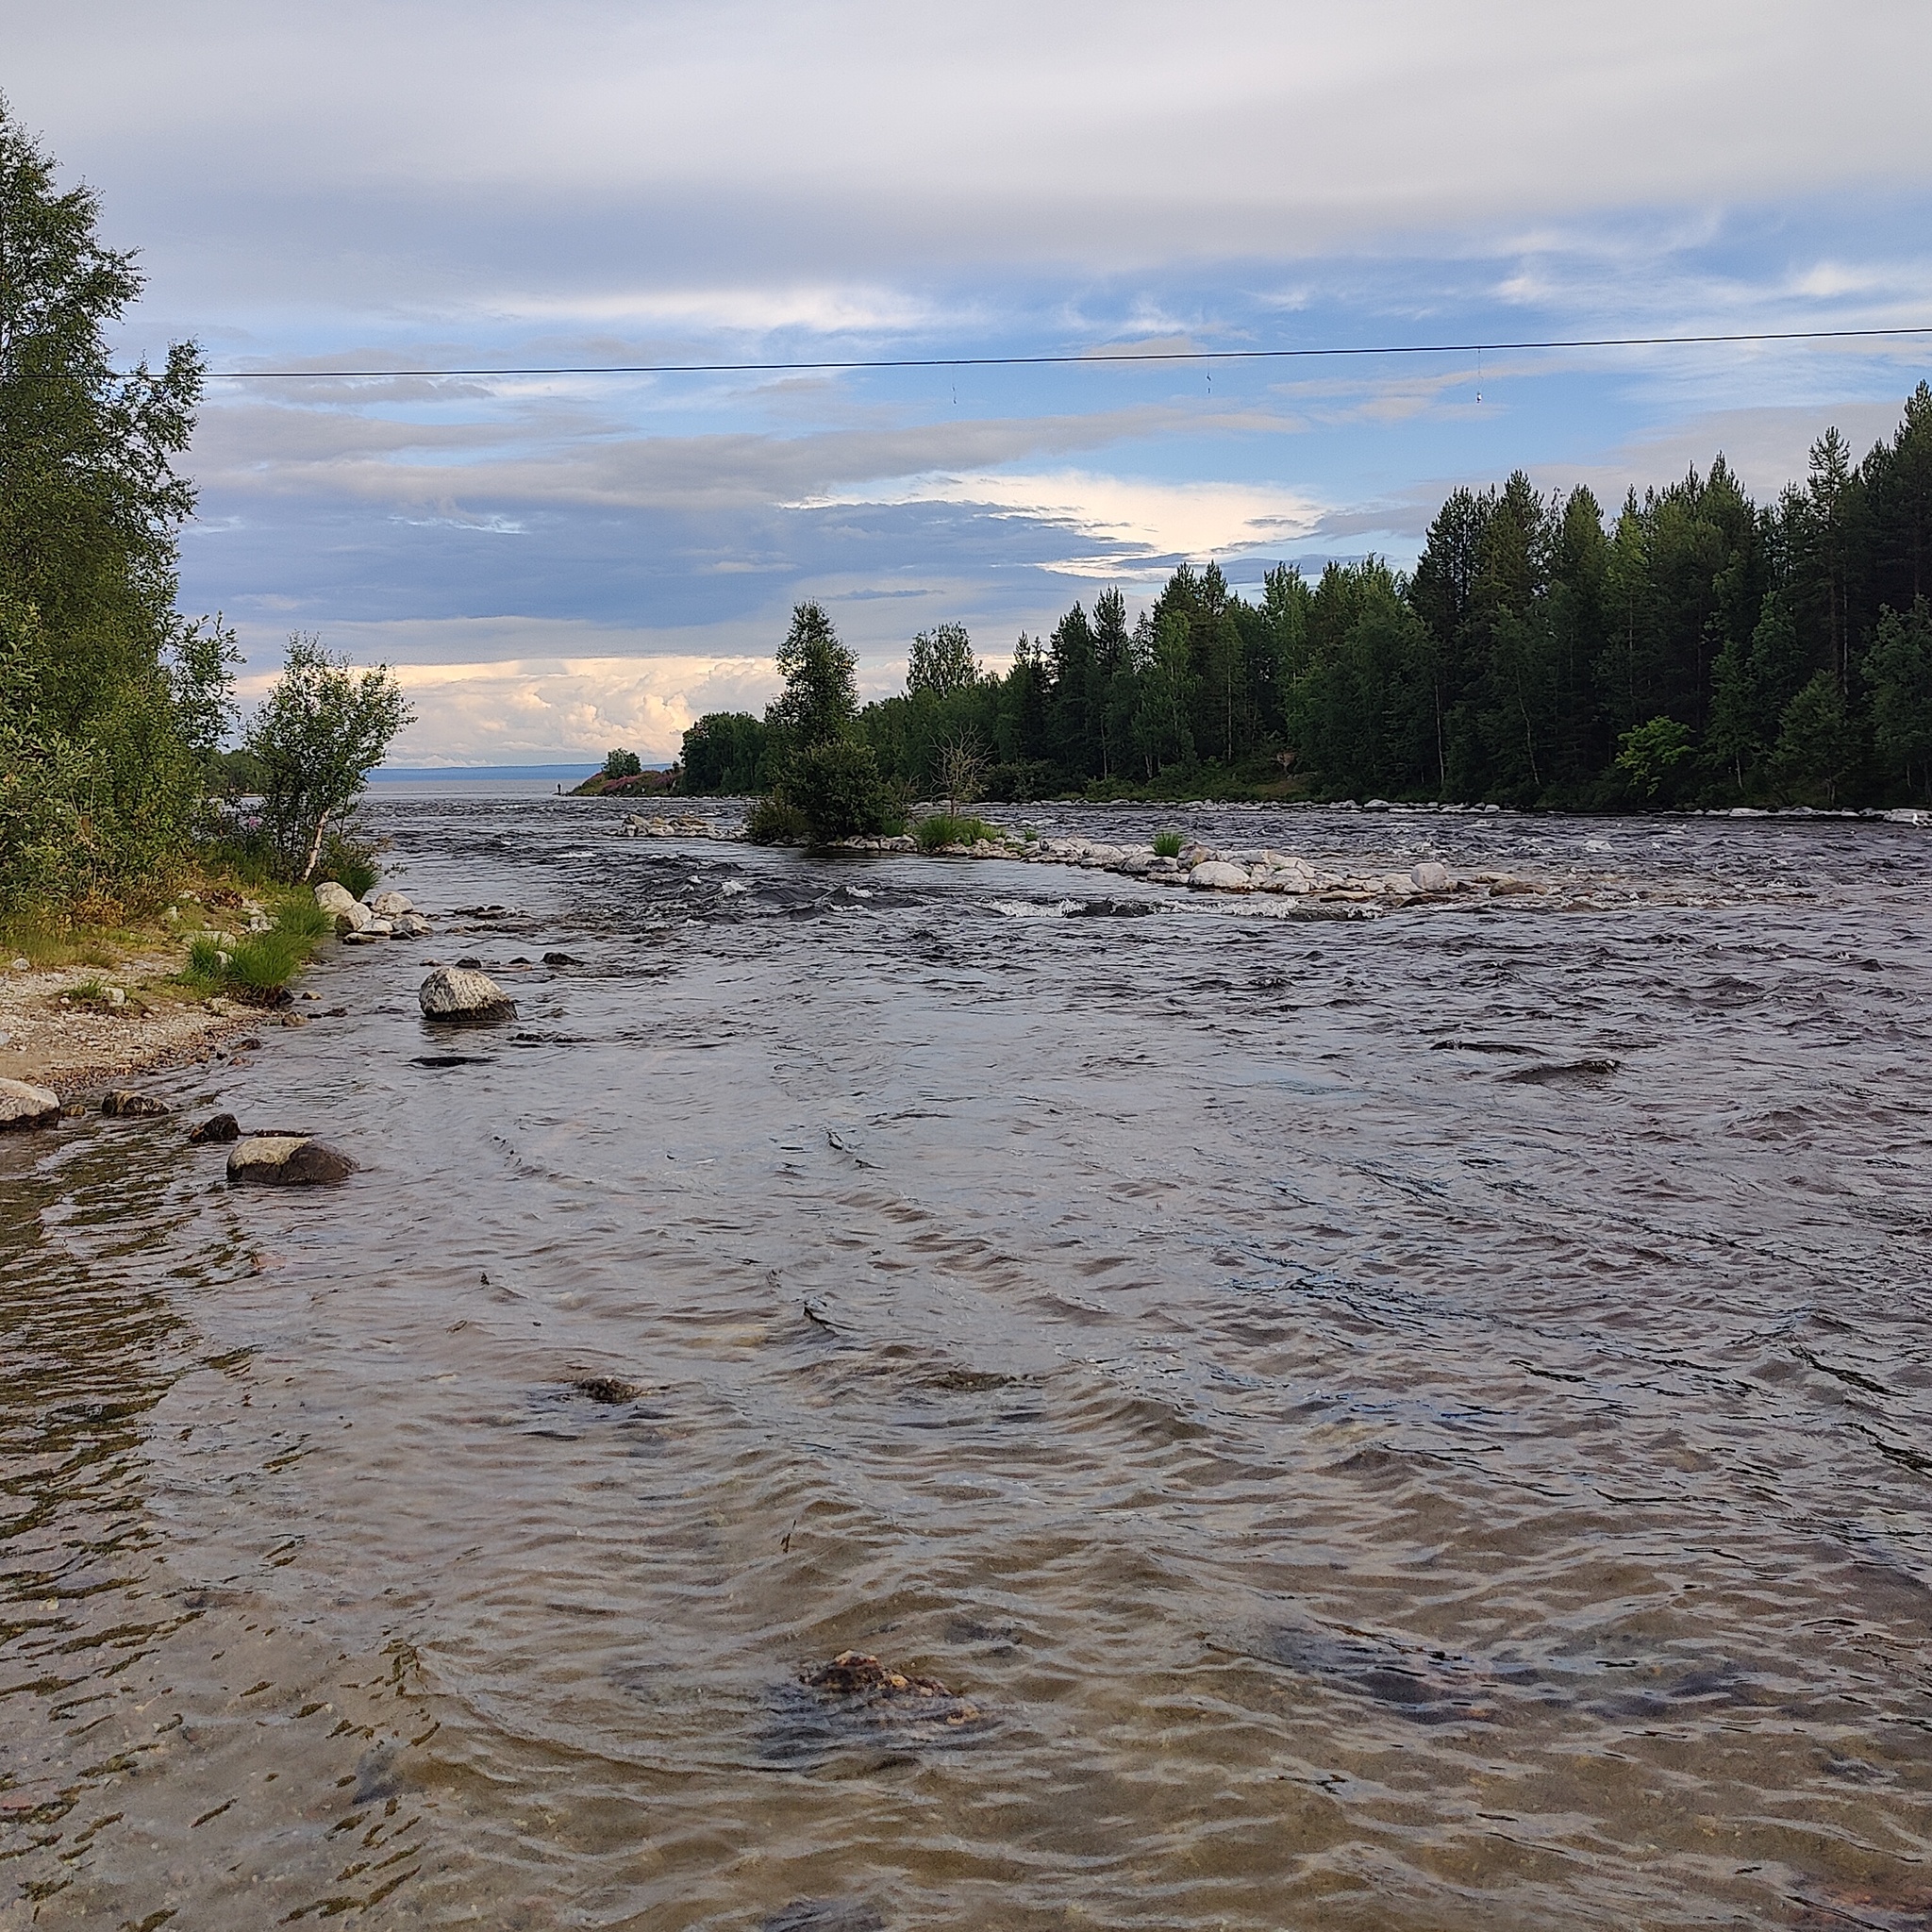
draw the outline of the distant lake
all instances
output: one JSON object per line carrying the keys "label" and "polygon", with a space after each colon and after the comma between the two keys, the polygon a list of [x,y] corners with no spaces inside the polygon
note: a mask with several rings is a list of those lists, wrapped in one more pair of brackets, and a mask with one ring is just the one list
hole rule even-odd
{"label": "distant lake", "polygon": [[369,774],[372,784],[408,786],[417,796],[464,798],[555,794],[559,787],[567,792],[601,767],[597,760],[573,764],[553,765],[448,767],[382,767]]}

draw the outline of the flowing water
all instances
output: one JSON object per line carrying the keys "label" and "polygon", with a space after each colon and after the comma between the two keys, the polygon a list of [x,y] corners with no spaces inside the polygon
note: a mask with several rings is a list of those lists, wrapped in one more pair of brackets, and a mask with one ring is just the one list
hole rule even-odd
{"label": "flowing water", "polygon": [[[1932,1453],[1926,834],[1880,824],[1194,812],[1191,828],[1357,865],[1514,866],[1565,884],[1559,895],[1335,924],[1287,921],[1066,869],[614,840],[602,804],[384,796],[398,885],[439,918],[434,941],[343,954],[312,973],[314,1024],[152,1082],[179,1110],[162,1122],[77,1122],[1,1146],[0,1925],[241,1931],[285,1923],[860,1932],[864,1928],[1922,1926],[1932,1923]],[[183,1120],[220,1104],[253,1126],[323,1131],[362,1164],[341,1190],[231,1191]],[[508,1028],[432,1036],[412,999],[425,958],[475,954],[522,1002]],[[943,1686],[952,1698],[841,1698],[803,1680],[846,1648]],[[1038,824],[1145,837],[1149,813],[1041,811]]]}

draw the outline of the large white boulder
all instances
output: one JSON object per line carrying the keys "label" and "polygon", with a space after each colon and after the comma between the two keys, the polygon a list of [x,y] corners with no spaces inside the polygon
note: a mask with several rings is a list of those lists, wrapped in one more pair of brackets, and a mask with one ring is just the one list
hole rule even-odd
{"label": "large white boulder", "polygon": [[438,966],[429,973],[419,991],[419,1004],[425,1019],[441,1024],[487,1024],[515,1018],[516,1004],[494,981],[482,972],[459,967]]}
{"label": "large white boulder", "polygon": [[334,881],[323,881],[313,888],[316,905],[331,914],[340,914],[358,907],[358,901],[343,886]]}
{"label": "large white boulder", "polygon": [[392,919],[399,915],[411,914],[415,909],[409,898],[399,891],[390,891],[382,893],[371,902],[372,910],[380,918]]}
{"label": "large white boulder", "polygon": [[346,1154],[324,1141],[308,1136],[257,1135],[236,1141],[227,1160],[226,1171],[228,1181],[293,1186],[332,1185],[344,1180],[356,1166]]}
{"label": "large white boulder", "polygon": [[54,1124],[59,1118],[60,1103],[58,1094],[49,1089],[9,1078],[0,1078],[0,1130],[35,1127]]}
{"label": "large white boulder", "polygon": [[1449,890],[1453,882],[1448,869],[1437,860],[1424,860],[1413,867],[1409,876],[1416,889],[1423,891],[1433,892]]}
{"label": "large white boulder", "polygon": [[1207,860],[1193,866],[1188,875],[1188,883],[1192,889],[1241,891],[1250,891],[1253,883],[1247,870],[1242,866],[1221,860]]}

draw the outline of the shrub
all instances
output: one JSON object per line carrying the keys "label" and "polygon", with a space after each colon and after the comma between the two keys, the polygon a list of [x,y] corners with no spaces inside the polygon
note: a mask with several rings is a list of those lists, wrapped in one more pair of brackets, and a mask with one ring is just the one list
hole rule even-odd
{"label": "shrub", "polygon": [[998,828],[976,817],[952,814],[936,814],[918,823],[913,828],[913,834],[923,851],[931,852],[951,844],[972,844],[981,840],[1000,841],[1001,835]]}
{"label": "shrub", "polygon": [[804,813],[776,795],[767,795],[755,801],[747,819],[746,834],[749,841],[768,845],[805,843],[809,834]]}
{"label": "shrub", "polygon": [[191,943],[189,975],[194,979],[214,982],[223,976],[223,965],[220,951],[212,938],[202,935]]}
{"label": "shrub", "polygon": [[893,796],[883,781],[872,748],[840,738],[803,748],[790,762],[781,790],[784,800],[802,814],[810,843],[824,844],[853,836],[897,831],[904,822]]}
{"label": "shrub", "polygon": [[1177,829],[1164,828],[1156,832],[1153,841],[1153,850],[1157,857],[1167,858],[1177,858],[1183,847],[1183,836]]}
{"label": "shrub", "polygon": [[334,880],[359,900],[364,897],[375,887],[380,875],[374,845],[352,838],[339,830],[328,835],[315,874],[319,880]]}

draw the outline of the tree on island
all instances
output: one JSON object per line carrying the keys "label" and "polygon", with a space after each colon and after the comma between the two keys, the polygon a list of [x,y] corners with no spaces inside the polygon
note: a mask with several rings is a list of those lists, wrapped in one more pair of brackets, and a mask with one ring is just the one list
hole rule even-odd
{"label": "tree on island", "polygon": [[245,743],[261,771],[264,827],[289,875],[305,882],[314,876],[331,825],[340,830],[363,791],[367,776],[415,714],[387,665],[357,673],[346,658],[331,657],[314,635],[291,636],[283,675],[254,716]]}
{"label": "tree on island", "polygon": [[887,830],[901,821],[893,800],[882,780],[874,752],[854,736],[858,715],[856,655],[841,642],[828,616],[816,602],[796,605],[788,635],[775,656],[786,688],[766,712],[766,728],[780,749],[776,783],[751,817],[752,837],[773,843],[802,834],[812,844],[824,844],[846,837]]}
{"label": "tree on island", "polygon": [[621,748],[613,748],[608,753],[599,775],[606,780],[618,780],[640,776],[642,769],[639,755],[632,751]]}

